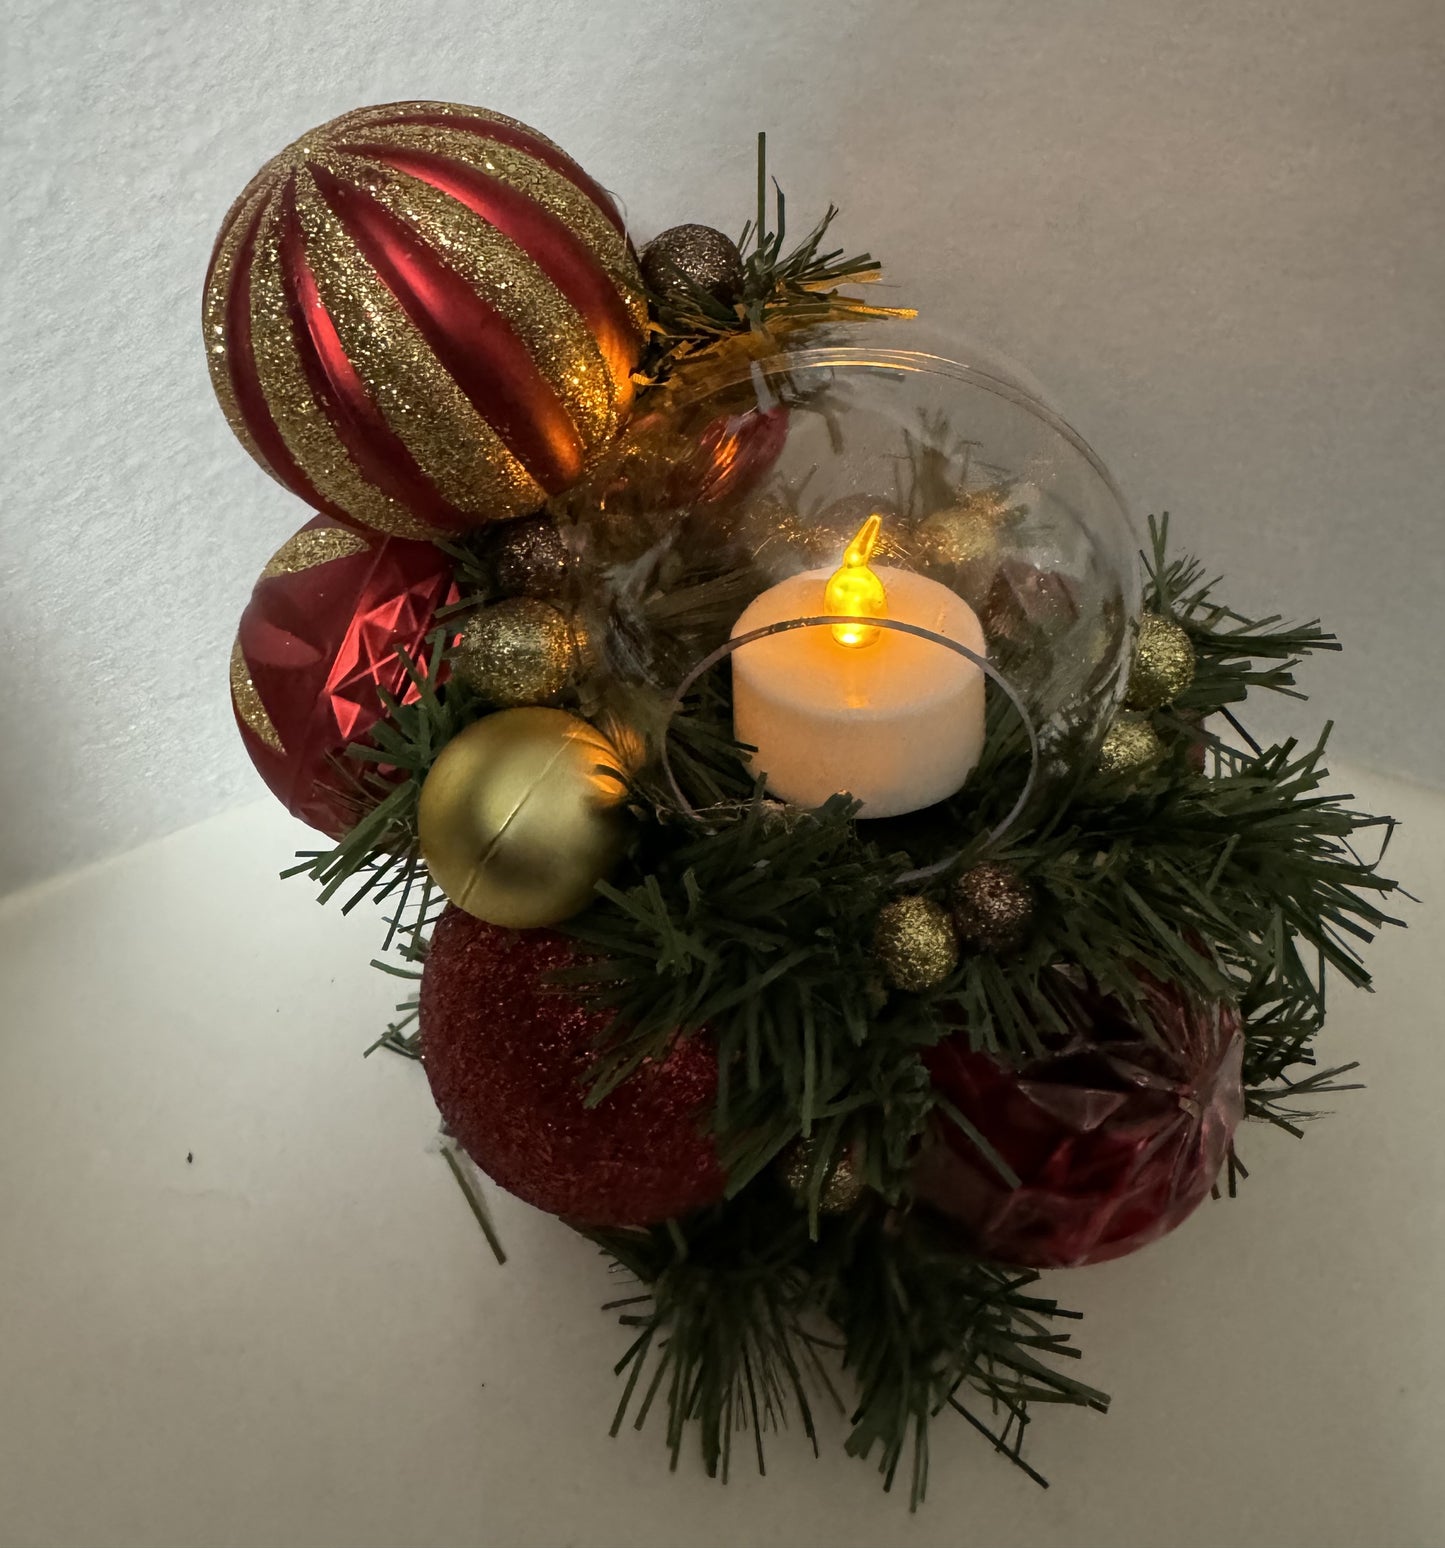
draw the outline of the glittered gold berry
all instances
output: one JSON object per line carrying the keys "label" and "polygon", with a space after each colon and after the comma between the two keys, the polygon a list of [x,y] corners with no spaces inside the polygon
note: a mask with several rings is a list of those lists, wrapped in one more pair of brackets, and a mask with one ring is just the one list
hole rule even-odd
{"label": "glittered gold berry", "polygon": [[[857,1205],[866,1191],[866,1185],[855,1162],[854,1154],[850,1151],[844,1153],[831,1167],[823,1181],[818,1198],[818,1212],[825,1215],[846,1213]],[[785,1151],[778,1164],[780,1172],[792,1196],[800,1208],[807,1206],[814,1169],[818,1159],[818,1142],[814,1139],[800,1139]]]}
{"label": "glittered gold berry", "polygon": [[989,564],[999,556],[999,526],[1010,511],[1006,488],[980,490],[963,496],[951,507],[935,512],[925,520],[919,530],[919,553],[925,561],[935,566],[955,568],[973,564]]}
{"label": "glittered gold berry", "polygon": [[1006,951],[1018,946],[1034,917],[1034,891],[1012,866],[999,862],[984,862],[970,868],[957,878],[951,892],[953,920],[959,937],[973,944],[990,951]]}
{"label": "glittered gold berry", "polygon": [[1099,750],[1097,768],[1102,774],[1117,778],[1137,777],[1155,765],[1164,755],[1165,747],[1146,716],[1123,711],[1116,719],[1105,736]]}
{"label": "glittered gold berry", "polygon": [[939,904],[921,895],[896,899],[880,910],[873,935],[873,954],[879,962],[889,983],[895,988],[910,992],[921,992],[936,987],[948,978],[958,964],[958,942],[950,916]]}
{"label": "glittered gold berry", "polygon": [[564,614],[548,603],[534,598],[513,598],[478,611],[465,625],[454,661],[455,675],[478,691],[491,704],[502,707],[551,704],[559,698],[574,671],[576,644],[570,623]]}
{"label": "glittered gold berry", "polygon": [[1173,620],[1157,614],[1145,614],[1140,620],[1133,662],[1128,682],[1125,703],[1130,709],[1142,711],[1152,710],[1173,702],[1191,685],[1195,674],[1196,660],[1193,647],[1185,630]]}

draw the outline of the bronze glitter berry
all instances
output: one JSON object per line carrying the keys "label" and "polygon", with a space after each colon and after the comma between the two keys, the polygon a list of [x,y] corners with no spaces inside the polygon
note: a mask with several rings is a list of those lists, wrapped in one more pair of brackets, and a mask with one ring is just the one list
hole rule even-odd
{"label": "bronze glitter berry", "polygon": [[689,283],[723,302],[735,300],[742,290],[745,277],[744,265],[736,244],[723,233],[705,225],[689,223],[661,232],[644,250],[640,264],[644,281],[654,292],[670,299],[686,296]]}
{"label": "bronze glitter berry", "polygon": [[951,896],[953,919],[961,939],[988,950],[1001,951],[1020,945],[1034,916],[1034,892],[1012,866],[999,862],[984,862],[965,871],[954,883]]}
{"label": "bronze glitter berry", "polygon": [[569,552],[556,523],[548,516],[531,516],[504,524],[495,536],[492,552],[493,572],[499,592],[508,597],[552,598],[562,593],[566,586],[569,570]]}

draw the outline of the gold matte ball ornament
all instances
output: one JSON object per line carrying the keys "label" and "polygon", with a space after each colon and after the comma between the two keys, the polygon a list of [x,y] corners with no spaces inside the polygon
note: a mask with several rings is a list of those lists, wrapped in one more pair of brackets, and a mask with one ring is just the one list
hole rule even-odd
{"label": "gold matte ball ornament", "polygon": [[488,923],[515,929],[557,924],[582,910],[592,899],[596,883],[607,875],[626,847],[627,820],[623,804],[626,792],[617,751],[601,733],[580,718],[560,710],[534,707],[502,711],[481,719],[462,731],[443,749],[427,777],[420,798],[418,822],[422,855],[436,881],[453,904]]}
{"label": "gold matte ball ornament", "polygon": [[957,967],[959,954],[957,937],[949,914],[938,904],[924,896],[907,896],[886,904],[877,917],[873,940],[873,951],[892,987],[909,992],[924,992],[944,982]]}
{"label": "gold matte ball ornament", "polygon": [[1125,703],[1129,709],[1140,711],[1153,710],[1174,702],[1192,683],[1196,668],[1195,652],[1186,632],[1175,620],[1156,614],[1146,614],[1140,619],[1134,657],[1128,681]]}
{"label": "gold matte ball ornament", "polygon": [[1162,759],[1165,753],[1164,745],[1146,716],[1125,711],[1118,716],[1106,734],[1099,750],[1097,765],[1099,771],[1108,776],[1124,779],[1137,777],[1146,772]]}
{"label": "gold matte ball ornament", "polygon": [[563,693],[575,669],[577,652],[575,637],[569,620],[559,609],[539,599],[521,597],[506,600],[478,611],[464,626],[452,666],[457,676],[494,705],[503,708],[552,703]]}

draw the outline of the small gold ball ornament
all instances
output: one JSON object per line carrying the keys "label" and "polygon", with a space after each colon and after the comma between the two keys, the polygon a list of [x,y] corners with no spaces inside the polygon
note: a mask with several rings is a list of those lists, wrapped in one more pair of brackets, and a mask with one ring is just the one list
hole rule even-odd
{"label": "small gold ball ornament", "polygon": [[1132,710],[1145,711],[1160,708],[1178,698],[1192,683],[1196,667],[1195,652],[1186,632],[1176,621],[1158,614],[1149,613],[1141,616],[1125,700],[1126,706]]}
{"label": "small gold ball ornament", "polygon": [[477,690],[490,703],[503,708],[553,703],[567,686],[576,666],[577,644],[568,618],[550,603],[531,597],[517,597],[480,609],[464,626],[454,660],[454,671],[460,679]]}
{"label": "small gold ball ornament", "polygon": [[578,717],[557,709],[533,707],[501,711],[473,723],[447,744],[431,768],[419,798],[418,825],[422,857],[451,903],[493,925],[525,929],[558,923],[583,909],[592,899],[595,886],[619,859],[626,842],[625,786],[617,751],[599,731]]}
{"label": "small gold ball ornament", "polygon": [[[844,1214],[859,1203],[867,1189],[850,1149],[834,1163],[823,1180],[818,1199],[818,1212],[824,1215]],[[794,1200],[800,1208],[807,1207],[812,1176],[818,1159],[819,1148],[817,1139],[799,1139],[783,1153],[779,1163],[780,1172]]]}
{"label": "small gold ball ornament", "polygon": [[951,895],[953,920],[958,933],[963,939],[986,950],[1007,951],[1020,945],[1034,915],[1034,895],[1031,887],[1012,866],[1001,862],[983,862],[965,871],[954,882]]}
{"label": "small gold ball ornament", "polygon": [[907,896],[888,903],[878,914],[873,937],[873,953],[883,967],[886,978],[894,988],[916,993],[930,989],[945,981],[958,965],[958,940],[950,916],[939,904],[924,896]]}
{"label": "small gold ball ornament", "polygon": [[962,495],[951,507],[936,511],[925,519],[919,530],[920,557],[932,565],[947,568],[990,565],[998,559],[1000,547],[999,530],[1004,521],[1019,506],[1010,503],[1010,492],[1007,486],[1000,485]]}
{"label": "small gold ball ornament", "polygon": [[724,303],[732,302],[741,294],[745,279],[744,263],[737,245],[722,232],[702,224],[688,223],[671,228],[659,234],[642,250],[641,269],[644,281],[656,293],[670,300],[685,298],[689,285],[702,290]]}
{"label": "small gold ball ornament", "polygon": [[1146,716],[1125,711],[1120,713],[1108,730],[1099,749],[1097,767],[1105,775],[1121,778],[1135,777],[1144,773],[1163,758],[1165,751],[1162,741]]}
{"label": "small gold ball ornament", "polygon": [[927,562],[946,567],[960,567],[971,564],[992,562],[998,556],[999,540],[993,522],[984,514],[965,505],[937,512],[926,519],[920,529],[920,549]]}

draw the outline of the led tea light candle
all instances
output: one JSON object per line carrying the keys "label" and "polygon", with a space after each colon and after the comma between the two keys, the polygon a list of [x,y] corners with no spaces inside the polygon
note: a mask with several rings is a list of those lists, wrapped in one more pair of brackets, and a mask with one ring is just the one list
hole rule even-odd
{"label": "led tea light candle", "polygon": [[732,653],[735,736],[757,750],[752,760],[773,795],[789,802],[814,807],[841,790],[860,800],[862,817],[888,817],[930,806],[959,790],[981,754],[984,738],[985,678],[980,666],[934,641],[868,623],[869,618],[887,618],[929,629],[983,656],[986,648],[982,627],[972,609],[948,587],[910,571],[868,564],[882,521],[872,515],[848,547],[840,570],[810,570],[781,582],[755,599],[733,626],[732,638],[790,619],[832,615],[856,618],[859,622],[798,629],[756,640]]}

